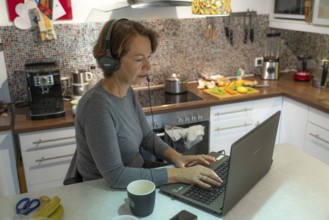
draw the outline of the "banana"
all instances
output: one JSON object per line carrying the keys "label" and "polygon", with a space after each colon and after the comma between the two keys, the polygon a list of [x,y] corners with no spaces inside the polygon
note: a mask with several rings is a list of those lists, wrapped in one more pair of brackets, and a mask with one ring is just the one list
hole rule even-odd
{"label": "banana", "polygon": [[39,197],[40,203],[40,205],[38,209],[36,210],[38,211],[44,208],[46,204],[50,201],[50,198],[48,196],[44,195],[43,195]]}
{"label": "banana", "polygon": [[58,196],[54,196],[41,210],[39,210],[32,215],[32,218],[43,217],[47,217],[53,213],[58,207],[60,204],[60,198]]}
{"label": "banana", "polygon": [[64,209],[62,205],[60,204],[56,210],[49,216],[47,217],[51,220],[61,220],[59,219],[63,216],[64,212]]}
{"label": "banana", "polygon": [[50,201],[50,198],[47,196],[45,195],[40,196],[39,198],[41,202],[45,202],[46,203]]}

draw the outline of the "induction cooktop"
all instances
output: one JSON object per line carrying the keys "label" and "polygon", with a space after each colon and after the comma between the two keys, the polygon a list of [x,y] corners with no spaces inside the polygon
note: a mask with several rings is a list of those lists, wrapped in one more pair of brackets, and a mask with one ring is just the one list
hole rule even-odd
{"label": "induction cooktop", "polygon": [[[174,94],[166,93],[164,88],[156,88],[158,89],[144,90],[136,90],[135,93],[136,93],[142,107],[150,107],[150,103],[152,107],[153,106],[159,106],[164,105],[181,103],[202,100],[202,98],[193,93],[188,91],[184,93],[178,94]],[[150,96],[151,100],[150,102],[149,98]]]}

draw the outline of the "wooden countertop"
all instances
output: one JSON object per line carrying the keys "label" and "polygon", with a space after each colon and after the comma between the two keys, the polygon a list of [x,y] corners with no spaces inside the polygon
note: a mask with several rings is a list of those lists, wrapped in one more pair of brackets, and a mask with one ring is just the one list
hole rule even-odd
{"label": "wooden countertop", "polygon": [[[188,90],[203,98],[203,100],[183,103],[152,107],[153,114],[197,108],[231,103],[245,101],[281,96],[285,96],[291,98],[300,102],[318,109],[327,113],[329,113],[329,102],[325,104],[324,100],[329,100],[329,88],[325,89],[320,89],[312,87],[311,82],[298,82],[294,80],[293,73],[282,73],[279,78],[279,80],[265,80],[271,86],[263,88],[257,88],[260,92],[260,93],[221,99],[217,98],[198,89],[197,88],[197,83],[189,83],[187,86]],[[17,133],[29,132],[42,130],[72,126],[74,125],[74,118],[69,101],[65,101],[65,107],[66,113],[65,117],[42,120],[30,120],[28,116],[28,107],[16,109],[14,128],[14,132]],[[149,115],[151,112],[149,107],[143,108],[146,115]],[[264,82],[258,77],[254,78],[260,83]]]}
{"label": "wooden countertop", "polygon": [[74,115],[73,115],[71,106],[69,101],[64,101],[65,115],[64,117],[54,118],[42,120],[31,120],[29,116],[29,111],[28,107],[16,108],[14,127],[14,133],[20,133],[37,131],[49,129],[53,129],[57,128],[73,126],[74,124]]}

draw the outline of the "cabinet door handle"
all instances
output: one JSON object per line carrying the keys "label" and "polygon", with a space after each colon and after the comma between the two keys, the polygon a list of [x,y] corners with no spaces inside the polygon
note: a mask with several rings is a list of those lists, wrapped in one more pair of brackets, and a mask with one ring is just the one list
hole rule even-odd
{"label": "cabinet door handle", "polygon": [[38,159],[34,161],[38,163],[42,163],[42,162],[56,159],[68,157],[73,157],[74,154],[66,154],[68,155],[64,155],[53,157],[48,157],[44,158],[46,157],[42,157],[39,159]]}
{"label": "cabinet door handle", "polygon": [[65,137],[53,139],[49,139],[45,140],[40,139],[37,141],[36,141],[32,143],[36,145],[39,144],[49,142],[51,142],[63,140],[75,138],[75,136],[68,136],[70,137]]}
{"label": "cabinet door handle", "polygon": [[28,152],[42,150],[47,149],[59,147],[64,146],[76,144],[76,143],[75,139],[74,141],[57,144],[49,145],[48,146],[36,147],[29,148],[25,151]]}
{"label": "cabinet door handle", "polygon": [[218,132],[219,131],[226,130],[230,129],[243,127],[252,125],[252,123],[243,123],[245,124],[232,126],[221,128],[217,128],[214,130]]}
{"label": "cabinet door handle", "polygon": [[240,109],[232,111],[226,112],[218,112],[213,115],[217,116],[229,114],[242,112],[254,110],[251,108],[243,108],[245,109]]}
{"label": "cabinet door handle", "polygon": [[319,136],[321,135],[310,133],[309,132],[310,135],[328,144],[329,144],[329,141],[324,139]]}
{"label": "cabinet door handle", "polygon": [[44,143],[48,143],[62,140],[75,139],[73,140],[68,142],[62,143],[55,143],[51,145],[44,146],[38,147],[40,146],[36,146],[29,148],[26,150],[27,152],[40,150],[53,148],[63,146],[74,144],[76,144],[75,137],[73,136],[69,137],[60,138],[44,140],[40,139],[41,140],[33,142],[32,141],[33,145],[38,145]]}

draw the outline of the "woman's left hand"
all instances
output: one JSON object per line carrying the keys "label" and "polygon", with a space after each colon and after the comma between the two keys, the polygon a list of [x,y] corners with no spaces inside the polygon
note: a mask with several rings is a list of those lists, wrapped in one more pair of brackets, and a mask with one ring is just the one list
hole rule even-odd
{"label": "woman's left hand", "polygon": [[176,157],[173,161],[176,167],[181,168],[185,167],[189,167],[198,164],[205,165],[209,165],[211,162],[215,162],[216,159],[214,157],[207,155],[202,154],[200,155],[184,155],[176,156]]}

